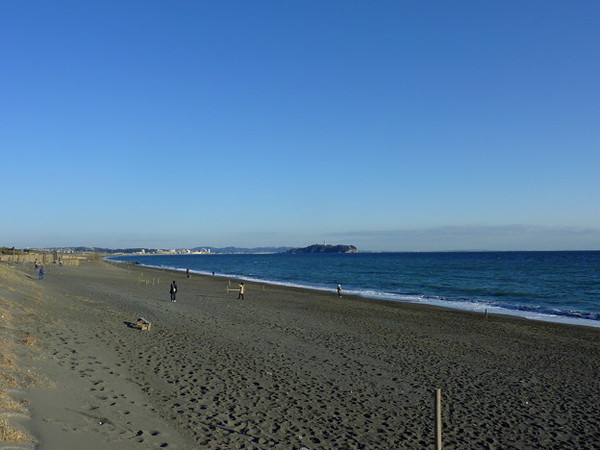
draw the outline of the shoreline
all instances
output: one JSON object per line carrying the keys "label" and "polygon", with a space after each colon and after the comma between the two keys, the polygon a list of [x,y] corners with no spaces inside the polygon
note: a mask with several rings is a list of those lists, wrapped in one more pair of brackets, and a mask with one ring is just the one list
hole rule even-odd
{"label": "shoreline", "polygon": [[[369,300],[408,304],[414,304],[468,312],[478,314],[502,315],[522,319],[543,322],[595,328],[600,328],[600,320],[589,319],[562,314],[551,314],[540,312],[534,312],[516,308],[511,308],[474,302],[463,302],[430,298],[424,300],[410,299],[398,294],[398,298],[392,298],[392,294],[376,295],[349,290],[346,295]],[[234,275],[218,274],[212,275],[208,272],[191,270],[189,272],[198,276],[217,277],[226,279],[233,278],[253,283],[296,289],[302,289],[319,293],[331,293],[333,289],[315,286],[287,283],[274,280],[261,280],[250,277]],[[185,268],[155,266],[138,263],[132,264],[142,268],[169,271],[176,273],[185,273]],[[109,256],[103,259],[108,263],[129,265],[133,263],[127,261],[111,260]]]}
{"label": "shoreline", "polygon": [[[444,443],[451,448],[491,447],[514,448],[593,448],[600,440],[600,407],[595,400],[600,391],[600,334],[596,328],[547,323],[494,314],[485,319],[482,314],[416,304],[390,302],[287,287],[246,282],[246,301],[237,300],[237,292],[226,292],[226,279],[164,270],[110,262],[101,262],[72,267],[49,267],[44,281],[33,280],[33,269],[14,267],[15,272],[36,295],[23,295],[0,286],[0,296],[11,296],[31,309],[15,317],[18,338],[28,332],[37,336],[38,357],[21,351],[20,362],[31,371],[49,378],[47,384],[22,389],[17,397],[27,402],[30,418],[17,421],[34,434],[38,448],[49,450],[125,448],[259,448],[421,448],[433,445],[433,389],[440,388],[443,393]],[[143,332],[131,326],[140,315],[152,321],[152,330]],[[180,287],[176,303],[170,303],[168,289],[173,278]]]}

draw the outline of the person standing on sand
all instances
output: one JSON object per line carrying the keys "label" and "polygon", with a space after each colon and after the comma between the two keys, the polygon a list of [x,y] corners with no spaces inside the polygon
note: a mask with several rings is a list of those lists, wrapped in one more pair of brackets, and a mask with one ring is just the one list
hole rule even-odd
{"label": "person standing on sand", "polygon": [[171,302],[176,302],[177,285],[176,284],[175,280],[173,280],[172,284],[171,282],[170,290]]}
{"label": "person standing on sand", "polygon": [[190,278],[189,268],[186,269],[186,274],[187,278]]}
{"label": "person standing on sand", "polygon": [[38,274],[39,276],[39,280],[43,280],[44,279],[45,271],[43,267],[44,266],[41,266]]}
{"label": "person standing on sand", "polygon": [[341,285],[338,284],[337,289],[337,293],[339,297],[342,297],[342,289]]}
{"label": "person standing on sand", "polygon": [[239,292],[238,299],[244,299],[244,295],[245,287],[243,282],[242,281],[239,285]]}

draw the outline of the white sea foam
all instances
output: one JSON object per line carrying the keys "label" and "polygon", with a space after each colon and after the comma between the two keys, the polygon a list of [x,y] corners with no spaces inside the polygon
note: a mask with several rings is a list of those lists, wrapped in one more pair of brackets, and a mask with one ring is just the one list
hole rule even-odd
{"label": "white sea foam", "polygon": [[372,291],[350,291],[345,292],[352,295],[370,298],[400,302],[404,302],[422,304],[446,308],[473,312],[504,315],[534,320],[557,323],[595,327],[600,328],[600,321],[563,315],[543,313],[532,311],[505,308],[480,302],[470,301],[458,301],[438,298],[434,298],[414,295],[414,296]]}

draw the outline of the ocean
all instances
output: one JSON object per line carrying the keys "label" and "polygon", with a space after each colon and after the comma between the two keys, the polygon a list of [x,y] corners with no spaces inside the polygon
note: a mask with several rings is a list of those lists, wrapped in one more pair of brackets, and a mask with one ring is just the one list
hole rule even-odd
{"label": "ocean", "polygon": [[109,260],[135,262],[145,266],[185,271],[188,267],[191,273],[205,274],[237,279],[335,292],[336,286],[340,283],[345,293],[375,299],[426,304],[465,310],[513,315],[530,319],[600,327],[600,251],[559,252],[468,252],[422,253],[289,254],[221,254],[199,255],[135,255],[113,257]]}

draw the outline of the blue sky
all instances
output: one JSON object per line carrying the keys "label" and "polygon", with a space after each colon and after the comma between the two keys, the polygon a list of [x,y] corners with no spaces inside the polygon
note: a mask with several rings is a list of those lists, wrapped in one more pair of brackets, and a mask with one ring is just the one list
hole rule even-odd
{"label": "blue sky", "polygon": [[318,242],[353,244],[363,250],[415,251],[477,249],[508,250],[600,249],[600,27],[600,1],[217,1],[4,1],[0,2],[0,144],[3,187],[0,245],[23,247],[54,246],[156,247],[306,245]]}

